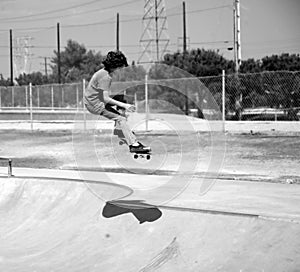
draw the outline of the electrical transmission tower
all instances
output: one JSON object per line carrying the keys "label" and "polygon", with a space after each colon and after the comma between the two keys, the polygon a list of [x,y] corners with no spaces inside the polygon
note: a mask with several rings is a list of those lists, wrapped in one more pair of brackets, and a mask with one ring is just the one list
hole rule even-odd
{"label": "electrical transmission tower", "polygon": [[153,63],[158,62],[162,60],[165,53],[166,53],[169,42],[169,38],[167,30],[167,19],[164,0],[145,0],[143,22],[143,26],[144,28],[141,36],[140,43],[142,50],[141,54],[137,62],[141,64],[146,63]]}
{"label": "electrical transmission tower", "polygon": [[29,63],[30,57],[33,55],[30,53],[31,43],[32,37],[26,36],[24,37],[18,37],[14,39],[14,69],[17,76],[24,73],[29,73]]}

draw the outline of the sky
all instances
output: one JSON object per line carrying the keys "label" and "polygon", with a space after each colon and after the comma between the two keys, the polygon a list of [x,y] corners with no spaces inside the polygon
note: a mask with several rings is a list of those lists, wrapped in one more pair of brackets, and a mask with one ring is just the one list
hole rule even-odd
{"label": "sky", "polygon": [[[105,55],[108,51],[116,49],[116,18],[118,12],[120,17],[120,48],[125,54],[129,61],[138,61],[142,54],[142,48],[140,42],[144,29],[143,20],[145,0],[4,0],[0,0],[0,73],[7,79],[10,75],[9,44],[10,39],[9,30],[12,29],[13,42],[16,48],[24,48],[14,53],[24,57],[26,47],[28,57],[26,69],[28,73],[36,71],[46,73],[45,62],[47,66],[47,72],[50,72],[49,64],[51,59],[54,55],[53,51],[57,49],[57,22],[60,26],[60,37],[61,51],[65,47],[69,38],[83,45],[89,50],[99,51]],[[289,53],[300,54],[300,0],[240,0],[241,8],[241,43],[242,61],[251,58],[257,59],[274,54]],[[212,49],[217,51],[228,59],[233,59],[233,51],[228,49],[233,45],[233,0],[185,0],[186,12],[186,24],[189,49],[199,48]],[[164,37],[170,40],[166,52],[172,53],[182,49],[183,24],[182,13],[183,0],[164,0],[167,22]],[[24,64],[20,56],[15,74]]]}

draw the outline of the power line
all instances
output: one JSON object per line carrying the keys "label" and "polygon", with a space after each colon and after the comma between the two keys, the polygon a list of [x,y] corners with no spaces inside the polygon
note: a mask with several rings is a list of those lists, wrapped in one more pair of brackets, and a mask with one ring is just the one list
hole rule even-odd
{"label": "power line", "polygon": [[17,23],[21,22],[25,22],[32,21],[32,22],[43,21],[51,19],[54,19],[63,18],[77,16],[83,14],[93,13],[95,12],[102,11],[114,8],[123,6],[136,2],[141,1],[139,0],[130,0],[132,1],[128,1],[121,4],[117,4],[105,7],[103,7],[86,11],[78,12],[74,14],[70,14],[64,15],[55,16],[40,18],[29,20],[28,19],[24,20],[14,20],[13,22]]}
{"label": "power line", "polygon": [[[116,22],[113,20],[107,19],[105,20],[92,23],[82,24],[63,25],[61,26],[62,28],[79,27],[89,26],[98,25],[113,24]],[[231,7],[231,5],[222,5],[224,6],[213,7],[211,8],[201,9],[185,12],[188,14],[198,13],[208,11],[224,8],[229,7]],[[99,9],[94,9],[91,11],[85,11],[88,12],[93,12],[101,10],[109,9],[129,4],[135,2],[140,1],[138,0],[132,0],[121,4],[112,6]],[[28,28],[18,28],[13,30],[20,30],[18,31],[27,30],[40,30],[54,28],[54,26],[50,26],[46,27]],[[139,17],[136,18],[120,20],[120,23],[126,23],[139,21],[142,19]],[[183,14],[179,12],[177,13],[171,13],[166,17],[177,16]],[[38,19],[39,20],[41,20],[54,19],[58,17],[49,17],[47,18]],[[79,13],[75,14],[69,15],[65,15],[62,17],[76,16],[74,15],[82,14],[83,13]],[[6,31],[8,30],[0,29],[0,31]],[[36,20],[33,21],[37,21],[37,20],[36,18]],[[28,22],[28,20],[25,21]],[[18,21],[21,22],[23,21]]]}
{"label": "power line", "polygon": [[0,21],[6,21],[8,22],[21,19],[36,17],[43,15],[55,13],[60,12],[74,8],[82,7],[85,6],[90,5],[95,3],[99,3],[101,1],[105,1],[103,0],[93,0],[93,1],[82,4],[75,5],[64,8],[62,8],[55,10],[48,11],[40,13],[29,15],[15,17],[5,18],[0,19]]}
{"label": "power line", "polygon": [[[226,8],[230,7],[231,9],[232,5],[222,5],[224,6],[210,7],[212,8],[200,9],[191,11],[187,11],[186,14],[190,14],[203,12],[208,11],[219,9]],[[168,17],[180,15],[182,15],[182,13],[181,12],[177,12],[179,13],[168,14]]]}
{"label": "power line", "polygon": [[199,42],[190,42],[190,44],[196,44],[194,45],[201,44],[214,44],[227,43],[234,42],[232,41],[224,40],[226,41],[213,41]]}
{"label": "power line", "polygon": [[[14,31],[25,31],[23,30],[27,31],[38,30],[33,32],[38,32],[42,30],[48,30],[56,27],[54,26],[49,26],[45,27],[37,27],[21,28],[14,28]],[[6,32],[9,30],[5,29],[0,29],[0,31]]]}
{"label": "power line", "polygon": [[295,42],[300,40],[300,37],[296,37],[298,38],[290,39],[278,39],[274,40],[258,41],[252,41],[244,43],[246,44],[257,44],[272,43],[273,47],[275,42],[277,43],[278,42]]}
{"label": "power line", "polygon": [[[105,24],[114,24],[115,22],[114,20],[110,21],[109,20],[105,21],[101,21],[92,23],[85,24],[69,25],[61,26],[64,27],[80,27],[96,25]],[[212,7],[214,8],[201,9],[193,11],[186,12],[187,14],[190,13],[195,13],[207,11],[221,8],[228,7],[232,7],[229,5],[224,5],[226,6]],[[140,21],[141,19],[140,17],[136,17],[138,18],[126,19],[120,20],[120,23],[126,23]],[[167,16],[167,17],[181,15],[181,13],[172,13]],[[135,2],[135,1],[136,0],[132,1]],[[142,14],[141,15],[142,17]]]}
{"label": "power line", "polygon": [[96,22],[92,23],[83,24],[73,25],[75,24],[71,25],[63,25],[60,27],[65,28],[80,27],[92,26],[99,25],[115,24],[115,21],[112,21],[113,17],[110,18],[106,20]]}
{"label": "power line", "polygon": [[[225,40],[223,41],[213,41],[195,42],[190,42],[191,45],[210,44],[225,44],[233,42],[231,41]],[[39,49],[43,48],[47,49],[51,49],[56,47],[56,45],[30,45],[30,48],[33,49]],[[115,46],[113,45],[108,44],[106,45],[84,45],[85,47],[90,48],[109,48]],[[140,45],[138,44],[125,44],[121,46],[125,48],[133,48],[140,47]],[[0,45],[0,48],[7,48],[10,46],[4,45]],[[178,44],[176,43],[169,43],[170,46],[175,46]]]}
{"label": "power line", "polygon": [[[277,46],[283,47],[294,46],[294,42],[295,42],[299,41],[300,37],[298,37],[294,39],[281,39],[262,41],[256,41],[244,42],[244,45],[258,45],[269,46],[266,44],[271,43],[274,45],[273,43],[276,42],[288,43],[288,45],[287,45],[282,44]],[[231,43],[234,41],[230,40],[221,40],[217,41],[212,41],[194,42],[190,42],[191,45],[219,44],[227,43]],[[55,48],[56,45],[30,45],[30,48],[35,49],[43,48],[50,49]],[[107,44],[109,45],[84,45],[88,48],[101,48],[112,47],[115,45],[111,45]],[[135,47],[139,47],[139,45],[137,44],[125,44],[121,46],[125,48]],[[9,46],[7,45],[0,45],[0,48],[9,48]],[[170,46],[175,46],[178,44],[176,43],[169,43]]]}

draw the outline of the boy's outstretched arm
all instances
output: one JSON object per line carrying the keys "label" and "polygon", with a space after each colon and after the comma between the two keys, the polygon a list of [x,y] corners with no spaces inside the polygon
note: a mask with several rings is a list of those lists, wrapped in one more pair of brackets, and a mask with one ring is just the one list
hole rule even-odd
{"label": "boy's outstretched arm", "polygon": [[122,108],[123,108],[128,111],[133,112],[135,111],[135,109],[134,105],[133,105],[126,103],[121,102],[114,99],[110,97],[108,91],[103,91],[103,96],[104,102],[109,104],[118,106]]}

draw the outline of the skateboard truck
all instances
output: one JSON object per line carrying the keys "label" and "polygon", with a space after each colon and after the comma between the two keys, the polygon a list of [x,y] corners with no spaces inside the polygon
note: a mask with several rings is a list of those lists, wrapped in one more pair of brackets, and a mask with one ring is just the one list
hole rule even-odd
{"label": "skateboard truck", "polygon": [[142,158],[146,158],[148,160],[152,159],[151,158],[151,153],[138,153],[134,152],[134,156],[133,154],[134,159]]}

